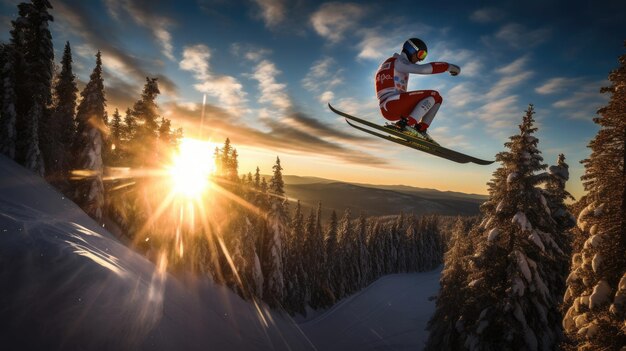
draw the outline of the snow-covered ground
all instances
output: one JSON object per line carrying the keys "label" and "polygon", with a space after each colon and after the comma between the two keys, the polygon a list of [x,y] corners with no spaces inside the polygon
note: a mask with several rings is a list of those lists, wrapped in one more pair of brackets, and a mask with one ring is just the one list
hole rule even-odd
{"label": "snow-covered ground", "polygon": [[434,301],[429,301],[430,297],[437,294],[439,287],[439,280],[441,269],[423,273],[389,275],[382,277],[360,292],[343,300],[325,313],[313,319],[299,324],[302,330],[318,350],[421,350],[428,336],[425,328],[434,310]]}
{"label": "snow-covered ground", "polygon": [[298,324],[287,316],[269,310],[262,304],[255,304],[243,300],[226,288],[212,283],[208,279],[180,281],[122,244],[112,235],[89,218],[75,205],[37,176],[0,154],[0,349],[5,350],[312,350],[420,350],[427,335],[424,328],[435,307],[427,298],[437,293],[440,270],[425,273],[384,276],[359,293],[344,300],[325,313]]}
{"label": "snow-covered ground", "polygon": [[0,350],[287,350],[310,350],[314,349],[292,320],[242,300],[228,289],[205,280],[182,283],[126,247],[84,214],[77,206],[50,187],[40,178],[0,155]]}

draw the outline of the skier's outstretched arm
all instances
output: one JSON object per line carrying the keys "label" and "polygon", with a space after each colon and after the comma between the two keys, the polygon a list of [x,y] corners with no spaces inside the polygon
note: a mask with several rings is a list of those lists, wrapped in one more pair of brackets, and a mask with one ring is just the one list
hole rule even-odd
{"label": "skier's outstretched arm", "polygon": [[442,73],[448,71],[451,75],[455,76],[459,74],[461,70],[459,66],[445,62],[434,62],[423,64],[415,64],[402,60],[398,60],[396,63],[395,68],[399,71],[407,73],[420,74],[435,74]]}

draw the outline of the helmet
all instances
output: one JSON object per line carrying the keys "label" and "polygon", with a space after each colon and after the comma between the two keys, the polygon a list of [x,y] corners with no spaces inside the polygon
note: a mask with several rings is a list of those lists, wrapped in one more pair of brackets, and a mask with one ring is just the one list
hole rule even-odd
{"label": "helmet", "polygon": [[417,53],[418,59],[420,61],[425,59],[427,55],[428,50],[426,44],[421,40],[417,38],[413,38],[406,40],[403,46],[402,52],[406,54],[410,60],[413,54]]}

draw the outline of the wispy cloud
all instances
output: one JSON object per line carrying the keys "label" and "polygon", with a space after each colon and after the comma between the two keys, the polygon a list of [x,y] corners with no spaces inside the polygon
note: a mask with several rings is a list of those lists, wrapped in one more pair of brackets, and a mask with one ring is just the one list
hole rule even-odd
{"label": "wispy cloud", "polygon": [[[167,77],[155,73],[157,62],[148,58],[141,58],[129,54],[117,40],[114,31],[102,25],[86,7],[84,2],[56,0],[54,4],[55,22],[63,32],[70,32],[82,40],[82,44],[72,45],[76,49],[83,48],[76,53],[88,60],[93,60],[93,56],[99,49],[102,53],[103,66],[106,72],[128,83],[132,83],[139,89],[145,82],[145,78],[149,76],[159,78],[159,83],[162,93],[175,96],[178,90],[176,84]],[[89,72],[92,66],[88,65]]]}
{"label": "wispy cloud", "polygon": [[576,87],[582,81],[578,78],[573,78],[557,77],[548,80],[540,86],[535,89],[536,92],[540,94],[545,95],[557,93],[567,89]]}
{"label": "wispy cloud", "polygon": [[151,9],[155,9],[154,1],[138,0],[104,0],[107,8],[112,17],[118,20],[122,20],[121,15],[122,11],[128,14],[131,19],[137,24],[150,30],[157,43],[161,46],[162,54],[170,60],[175,61],[173,44],[170,29],[174,24],[173,20],[161,14],[158,14]]}
{"label": "wispy cloud", "polygon": [[211,57],[210,49],[204,43],[185,47],[183,51],[183,57],[178,66],[183,70],[193,72],[195,79],[200,82],[193,86],[200,92],[205,93],[216,98],[229,110],[239,109],[244,105],[246,93],[243,91],[243,87],[235,77],[224,75],[217,75],[211,72],[209,61]]}
{"label": "wispy cloud", "polygon": [[496,22],[504,18],[505,14],[502,10],[496,8],[490,7],[479,9],[473,12],[470,16],[470,20],[474,22],[485,24],[486,23]]}
{"label": "wispy cloud", "polygon": [[280,23],[285,19],[286,13],[285,0],[253,0],[260,8],[260,14],[267,27],[274,27]]}
{"label": "wispy cloud", "polygon": [[281,72],[279,71],[274,63],[268,60],[262,60],[256,67],[254,73],[250,76],[259,82],[259,90],[261,94],[260,99],[260,103],[268,103],[284,112],[291,107],[291,102],[286,92],[287,85],[283,83],[278,83],[276,78]]}
{"label": "wispy cloud", "polygon": [[[285,118],[291,121],[297,121],[301,128],[294,128],[292,123],[287,123],[283,120],[276,120],[268,119],[264,121],[268,127],[269,131],[263,131],[235,122],[237,119],[221,108],[208,104],[206,108],[204,125],[206,129],[204,135],[209,137],[213,140],[222,140],[226,137],[230,138],[232,142],[238,145],[275,151],[283,153],[297,154],[336,159],[347,162],[386,168],[391,168],[388,161],[370,154],[347,147],[351,142],[356,143],[363,139],[328,128],[313,118],[301,113],[288,114]],[[163,106],[168,115],[175,116],[177,122],[187,130],[197,131],[199,124],[199,116],[195,109],[175,103],[168,103]],[[323,140],[320,136],[340,140],[342,142]]]}
{"label": "wispy cloud", "polygon": [[487,40],[487,44],[490,40],[495,40],[510,47],[515,49],[530,48],[546,42],[550,39],[552,32],[549,28],[545,27],[532,30],[518,23],[509,23],[504,25],[496,32],[492,38],[488,37],[482,39]]}
{"label": "wispy cloud", "polygon": [[321,36],[327,39],[332,43],[337,43],[343,40],[345,33],[356,28],[358,23],[367,13],[367,7],[356,3],[345,3],[331,2],[329,3],[324,3],[311,17],[310,21],[315,31]]}
{"label": "wispy cloud", "polygon": [[234,57],[241,57],[253,62],[258,62],[262,59],[272,54],[272,50],[265,48],[261,48],[249,43],[232,43],[230,50]]}
{"label": "wispy cloud", "polygon": [[559,109],[568,118],[591,121],[596,115],[597,110],[608,102],[608,98],[607,94],[601,94],[599,89],[603,86],[608,86],[609,82],[605,80],[602,81],[592,82],[586,82],[582,84],[576,84],[574,89],[574,87],[568,90],[567,96],[560,99],[553,103],[552,107]]}
{"label": "wispy cloud", "polygon": [[528,56],[524,56],[517,59],[511,63],[496,70],[502,76],[490,89],[486,96],[487,98],[492,99],[500,97],[509,91],[520,85],[534,75],[533,71],[529,70],[524,67],[528,61]]}
{"label": "wispy cloud", "polygon": [[325,103],[329,102],[334,96],[332,89],[340,85],[343,81],[342,73],[343,69],[335,67],[338,65],[332,57],[326,57],[313,63],[306,76],[302,80],[302,84],[305,89],[318,94],[318,98],[320,102]]}

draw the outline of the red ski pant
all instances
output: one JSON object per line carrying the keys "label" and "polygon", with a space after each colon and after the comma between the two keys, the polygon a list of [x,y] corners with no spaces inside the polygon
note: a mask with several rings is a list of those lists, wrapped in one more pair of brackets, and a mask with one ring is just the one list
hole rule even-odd
{"label": "red ski pant", "polygon": [[435,104],[441,104],[443,100],[439,93],[433,90],[422,90],[407,92],[388,98],[381,106],[381,112],[384,118],[390,121],[398,121],[403,117],[408,119],[408,125],[413,126],[418,122],[411,114],[419,102],[424,99],[432,96],[435,100]]}

